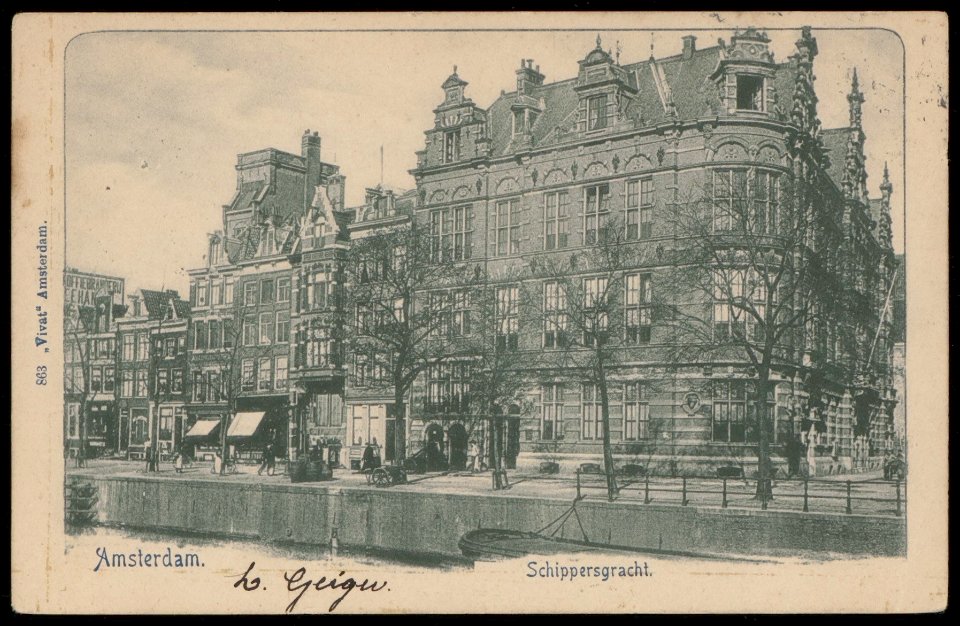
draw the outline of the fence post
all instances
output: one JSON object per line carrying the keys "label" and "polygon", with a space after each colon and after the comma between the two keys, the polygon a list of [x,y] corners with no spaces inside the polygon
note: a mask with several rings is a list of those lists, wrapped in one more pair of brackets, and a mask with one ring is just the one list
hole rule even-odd
{"label": "fence post", "polygon": [[649,491],[649,475],[645,476],[644,500],[644,504],[650,504]]}
{"label": "fence post", "polygon": [[686,506],[687,502],[686,491],[687,484],[686,486],[686,478],[685,475],[682,479],[682,499],[681,504],[682,506]]}
{"label": "fence post", "polygon": [[580,469],[578,468],[576,472],[576,480],[577,500],[581,499],[581,490],[580,473]]}
{"label": "fence post", "polygon": [[808,479],[805,478],[804,481],[803,505],[803,512],[809,512],[808,505]]}
{"label": "fence post", "polygon": [[852,486],[852,482],[848,480],[846,483],[846,514],[852,514],[851,491]]}
{"label": "fence post", "polygon": [[896,482],[896,516],[902,516],[901,491],[901,486],[899,478]]}
{"label": "fence post", "polygon": [[722,496],[722,508],[727,508],[727,479],[723,477]]}

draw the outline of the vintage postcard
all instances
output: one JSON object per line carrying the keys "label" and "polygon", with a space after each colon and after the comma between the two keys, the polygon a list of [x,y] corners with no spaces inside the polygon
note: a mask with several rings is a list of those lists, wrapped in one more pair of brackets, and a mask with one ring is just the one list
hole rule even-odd
{"label": "vintage postcard", "polygon": [[12,162],[12,600],[17,612],[111,614],[934,612],[947,606],[947,18],[938,13],[635,13],[263,14],[22,14],[13,19]]}

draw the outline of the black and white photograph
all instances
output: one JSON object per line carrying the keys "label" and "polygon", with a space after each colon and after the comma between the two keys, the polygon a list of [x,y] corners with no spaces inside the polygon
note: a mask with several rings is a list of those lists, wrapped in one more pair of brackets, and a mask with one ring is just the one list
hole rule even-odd
{"label": "black and white photograph", "polygon": [[[946,46],[945,17],[933,14],[859,16],[806,14],[623,14],[567,15],[416,15],[345,17],[244,19],[242,28],[150,19],[74,28],[61,45],[58,114],[45,118],[58,137],[45,216],[14,199],[15,237],[26,247],[21,307],[26,317],[23,396],[14,396],[14,437],[33,402],[44,425],[42,447],[46,552],[64,565],[64,596],[17,608],[26,612],[173,613],[892,611],[934,610],[946,604],[945,570],[930,560],[926,588],[884,607],[847,596],[882,570],[910,569],[922,554],[945,554],[946,474],[946,360],[915,358],[946,335],[946,253],[911,232],[946,233],[946,158],[947,64],[914,80],[917,41],[928,56]],[[834,589],[797,598],[735,599],[730,589],[762,583]],[[14,92],[14,152],[33,129],[18,117]],[[908,310],[928,318],[929,336],[908,330]],[[702,599],[683,598],[677,588],[706,585]],[[943,144],[944,153],[912,157],[915,147]],[[936,111],[927,123],[910,117],[917,106]],[[127,599],[97,601],[91,585]]]}

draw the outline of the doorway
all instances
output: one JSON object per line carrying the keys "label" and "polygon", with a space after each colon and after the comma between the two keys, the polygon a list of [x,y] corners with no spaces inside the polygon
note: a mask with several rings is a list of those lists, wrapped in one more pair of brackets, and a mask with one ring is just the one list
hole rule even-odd
{"label": "doorway", "polygon": [[468,437],[466,430],[462,424],[458,422],[451,425],[448,430],[449,452],[450,468],[454,470],[460,470],[465,469],[467,457]]}
{"label": "doorway", "polygon": [[425,429],[424,440],[427,471],[441,471],[447,469],[447,459],[443,452],[443,443],[444,437],[442,427],[438,424],[431,424]]}

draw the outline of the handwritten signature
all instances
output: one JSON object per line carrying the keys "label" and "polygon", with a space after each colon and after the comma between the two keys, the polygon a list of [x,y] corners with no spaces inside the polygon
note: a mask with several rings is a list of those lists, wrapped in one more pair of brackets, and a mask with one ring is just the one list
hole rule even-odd
{"label": "handwritten signature", "polygon": [[[362,591],[377,592],[385,590],[389,591],[386,580],[381,582],[364,579],[361,583],[349,576],[345,578],[346,572],[341,570],[337,576],[329,578],[322,576],[318,579],[306,578],[307,572],[303,566],[292,572],[284,572],[283,577],[286,583],[287,590],[297,594],[287,606],[284,612],[291,613],[300,600],[311,588],[317,591],[330,590],[340,590],[344,592],[329,605],[329,612],[334,611],[349,593],[355,589]],[[244,574],[234,583],[232,587],[248,591],[253,591],[261,588],[261,577],[252,575],[256,564],[253,560]]]}

